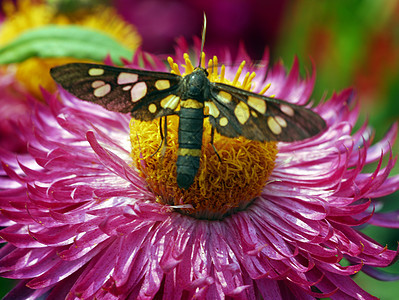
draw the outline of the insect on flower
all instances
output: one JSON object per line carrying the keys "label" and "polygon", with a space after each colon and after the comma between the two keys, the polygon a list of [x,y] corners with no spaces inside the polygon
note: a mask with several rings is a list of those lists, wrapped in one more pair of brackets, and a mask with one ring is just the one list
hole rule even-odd
{"label": "insect on flower", "polygon": [[[242,136],[248,139],[262,142],[271,141],[293,142],[311,137],[321,132],[326,125],[323,119],[312,110],[277,99],[261,95],[225,84],[210,82],[207,70],[199,66],[191,73],[183,77],[176,74],[115,67],[97,64],[79,63],[73,63],[55,67],[51,69],[51,77],[66,90],[80,99],[98,104],[109,110],[124,113],[130,112],[133,118],[143,121],[148,121],[158,118],[164,117],[164,135],[161,128],[162,143],[166,148],[167,130],[167,115],[179,115],[178,140],[179,146],[177,164],[177,183],[180,188],[188,189],[193,182],[199,168],[201,153],[204,118],[208,118],[212,126],[211,137],[211,143],[213,147],[213,138],[215,129],[219,134],[232,138]],[[201,55],[205,38],[206,20],[204,16],[204,27],[202,35]]]}

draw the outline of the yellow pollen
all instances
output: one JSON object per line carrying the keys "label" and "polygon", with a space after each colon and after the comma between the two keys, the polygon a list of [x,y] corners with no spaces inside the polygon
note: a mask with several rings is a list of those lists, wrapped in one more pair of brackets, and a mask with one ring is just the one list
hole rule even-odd
{"label": "yellow pollen", "polygon": [[[131,155],[135,165],[141,174],[146,180],[150,189],[156,195],[158,203],[173,206],[176,211],[198,218],[209,219],[221,219],[240,210],[245,210],[260,193],[265,185],[274,167],[277,151],[277,142],[261,142],[249,140],[243,137],[229,138],[215,132],[214,143],[217,155],[210,143],[211,139],[211,125],[208,118],[204,118],[204,128],[202,138],[202,148],[194,151],[190,149],[179,149],[178,140],[178,127],[179,119],[177,115],[167,116],[167,146],[165,151],[156,152],[161,142],[159,126],[159,118],[148,123],[132,119],[130,126],[132,150]],[[187,189],[180,189],[177,184],[176,163],[178,154],[190,156],[200,157],[200,165],[193,184]],[[209,63],[210,70],[208,78],[212,81],[234,85],[224,76],[225,68],[222,64],[218,75],[218,61],[215,56]],[[185,54],[181,72],[173,59],[167,58],[173,73],[188,74],[193,66]],[[243,124],[248,118],[248,107],[244,106],[234,112]],[[213,103],[208,99],[205,103],[205,113],[218,117],[220,112],[212,106]],[[244,84],[237,81],[244,66],[243,62],[235,75],[236,81],[235,86],[242,88]],[[248,87],[254,76],[254,73],[247,76],[246,88]],[[220,118],[221,125],[227,126],[229,120]],[[201,57],[201,61],[205,60],[204,53]],[[187,103],[179,103],[183,106]]]}
{"label": "yellow pollen", "polygon": [[223,64],[221,67],[220,82],[221,82],[223,83],[225,79],[225,67]]}
{"label": "yellow pollen", "polygon": [[167,60],[171,68],[171,73],[179,75],[181,75],[178,65],[175,63],[174,62],[173,58],[169,57],[168,56]]}
{"label": "yellow pollen", "polygon": [[214,56],[213,59],[213,76],[215,76],[215,78],[218,74],[218,60],[216,56]]}
{"label": "yellow pollen", "polygon": [[221,163],[210,143],[210,136],[211,126],[206,118],[204,122],[204,130],[200,155],[200,166],[193,184],[186,190],[178,188],[176,180],[176,168],[177,154],[185,153],[186,150],[178,150],[178,116],[169,116],[168,121],[168,144],[163,158],[161,153],[156,151],[161,141],[159,133],[159,119],[151,122],[143,122],[132,119],[130,126],[131,130],[132,156],[135,165],[146,180],[150,188],[156,195],[160,203],[175,206],[187,204],[193,207],[177,209],[182,213],[198,218],[213,219],[220,219],[239,210],[243,210],[259,195],[274,167],[277,151],[276,142],[263,143],[249,140],[242,137],[231,139],[215,133],[214,144],[221,159]]}
{"label": "yellow pollen", "polygon": [[205,53],[203,52],[201,53],[200,62],[200,66],[203,68],[205,68]]}
{"label": "yellow pollen", "polygon": [[248,83],[249,75],[250,75],[248,71],[245,76],[243,81],[242,86],[246,87]]}
{"label": "yellow pollen", "polygon": [[246,85],[245,84],[244,89],[249,90],[253,89],[252,88],[252,84],[253,84],[252,80],[255,78],[256,74],[255,72],[252,72],[248,79],[248,81]]}
{"label": "yellow pollen", "polygon": [[236,86],[234,85],[236,85],[241,74],[246,62],[244,60],[240,65],[237,71],[234,79],[232,85]]}
{"label": "yellow pollen", "polygon": [[271,83],[268,84],[258,93],[262,95],[270,88],[271,84]]}
{"label": "yellow pollen", "polygon": [[208,66],[207,70],[209,74],[213,74],[213,60],[211,59],[210,58],[208,62]]}
{"label": "yellow pollen", "polygon": [[194,66],[192,64],[190,58],[189,60],[189,55],[186,53],[185,52],[183,56],[186,64],[186,72],[189,73],[193,72],[194,68]]}

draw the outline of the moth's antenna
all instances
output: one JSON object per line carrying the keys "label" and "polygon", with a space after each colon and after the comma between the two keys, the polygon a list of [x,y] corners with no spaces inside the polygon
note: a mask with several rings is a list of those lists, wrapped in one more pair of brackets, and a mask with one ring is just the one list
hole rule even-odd
{"label": "moth's antenna", "polygon": [[201,65],[201,63],[204,47],[205,39],[206,29],[207,21],[205,11],[204,13],[204,17],[203,26],[201,42],[201,48],[199,60],[199,65],[198,67],[202,66]]}

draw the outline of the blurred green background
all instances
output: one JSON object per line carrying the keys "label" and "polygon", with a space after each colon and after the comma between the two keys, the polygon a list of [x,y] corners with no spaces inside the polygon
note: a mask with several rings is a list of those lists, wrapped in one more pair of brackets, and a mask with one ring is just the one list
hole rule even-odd
{"label": "blurred green background", "polygon": [[[269,46],[272,61],[283,60],[287,67],[291,66],[295,55],[299,58],[302,74],[312,71],[311,59],[314,61],[317,75],[315,88],[312,99],[316,102],[330,97],[333,92],[349,87],[355,87],[361,106],[361,115],[359,123],[367,119],[375,129],[375,137],[378,141],[398,118],[399,110],[399,0],[344,0],[316,1],[312,0],[282,1],[241,0],[231,1],[196,0],[186,1],[139,1],[115,0],[114,4],[122,15],[136,26],[143,39],[143,50],[159,53],[167,53],[172,51],[175,37],[182,35],[190,39],[192,35],[199,35],[202,24],[202,12],[206,11],[208,18],[208,28],[206,44],[207,49],[223,44],[235,51],[241,38],[254,59],[260,59],[265,46]],[[355,278],[359,285],[374,295],[383,299],[398,299],[399,282],[381,282],[359,273]],[[383,229],[370,226],[362,230],[390,249],[396,249],[399,238],[399,229]],[[384,210],[399,210],[399,193],[386,198]],[[4,296],[13,281],[1,278],[0,296]],[[397,263],[385,271],[399,273],[399,267]],[[394,154],[399,153],[399,146],[394,146]],[[398,166],[393,173],[399,174]]]}
{"label": "blurred green background", "polygon": [[[281,29],[274,53],[283,59],[285,63],[292,64],[293,58],[297,54],[304,72],[306,66],[309,71],[309,56],[315,61],[317,76],[313,97],[316,101],[320,99],[328,99],[334,91],[338,91],[347,87],[355,87],[361,106],[361,115],[359,121],[359,126],[366,118],[375,129],[375,140],[381,139],[392,124],[397,121],[399,112],[399,1],[393,0],[376,1],[372,0],[349,0],[319,1],[304,0],[288,2]],[[390,300],[398,299],[399,282],[384,282],[376,280],[360,272],[355,278],[357,283],[367,291],[380,298]],[[370,226],[361,230],[390,249],[397,249],[399,236],[399,229],[387,229]],[[395,193],[385,199],[383,211],[399,210],[399,193]],[[399,274],[399,263],[383,270],[394,273]],[[393,151],[396,156],[399,152],[399,146],[395,145]],[[399,170],[397,165],[393,173],[398,174]]]}
{"label": "blurred green background", "polygon": [[316,84],[313,97],[317,99],[328,98],[334,90],[340,90],[347,87],[355,87],[361,104],[363,120],[366,115],[371,123],[376,129],[376,137],[380,138],[389,127],[397,119],[399,110],[399,8],[399,2],[395,0],[376,1],[372,0],[309,1],[294,1],[288,5],[279,40],[276,47],[276,53],[287,62],[292,62],[294,55],[298,55],[302,66],[306,66],[310,56],[315,61],[317,73]]}

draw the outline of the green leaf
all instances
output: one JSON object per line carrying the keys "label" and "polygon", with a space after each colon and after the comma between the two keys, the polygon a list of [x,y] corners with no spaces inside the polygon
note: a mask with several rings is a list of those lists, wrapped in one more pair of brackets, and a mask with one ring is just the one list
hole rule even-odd
{"label": "green leaf", "polygon": [[105,59],[109,54],[115,64],[122,65],[121,58],[130,59],[133,54],[133,50],[127,48],[111,37],[93,29],[89,29],[75,25],[68,25],[64,26],[56,25],[48,25],[50,26],[41,27],[24,32],[14,40],[0,49],[0,64],[4,64],[17,63],[33,57],[47,58],[68,57],[79,59],[86,59],[101,62]]}

